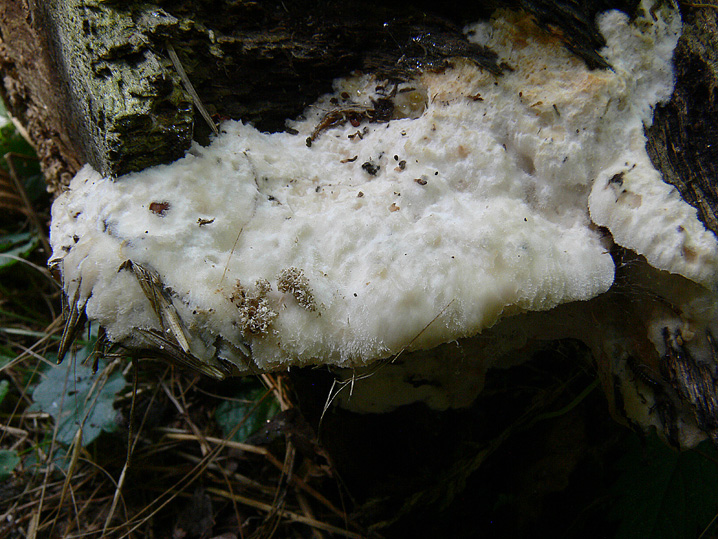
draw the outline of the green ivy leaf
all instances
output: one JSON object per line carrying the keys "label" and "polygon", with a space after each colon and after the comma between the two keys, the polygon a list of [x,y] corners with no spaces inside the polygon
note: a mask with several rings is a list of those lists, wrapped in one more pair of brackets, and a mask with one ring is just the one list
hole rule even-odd
{"label": "green ivy leaf", "polygon": [[[34,402],[31,409],[44,411],[53,417],[57,426],[57,440],[67,445],[72,442],[79,428],[83,426],[82,445],[86,446],[96,439],[103,431],[112,432],[117,428],[115,411],[113,405],[117,393],[123,389],[126,383],[120,371],[114,371],[103,383],[95,384],[99,375],[93,375],[91,368],[80,364],[91,352],[93,346],[89,344],[78,352],[74,362],[67,361],[67,367],[54,367],[44,373],[44,379],[35,387],[32,396]],[[104,365],[100,361],[100,372]]]}
{"label": "green ivy leaf", "polygon": [[225,437],[229,436],[236,427],[237,429],[231,439],[232,441],[243,442],[262,427],[265,423],[274,417],[280,410],[278,403],[271,395],[266,396],[267,390],[263,387],[254,387],[248,386],[235,395],[235,400],[228,400],[221,403],[215,413],[215,419],[222,430]]}
{"label": "green ivy leaf", "polygon": [[15,450],[0,450],[0,482],[4,481],[10,477],[13,471],[20,461],[20,457]]}
{"label": "green ivy leaf", "polygon": [[20,233],[6,234],[0,237],[0,270],[13,265],[19,261],[13,257],[18,257],[22,258],[27,256],[38,244],[38,238],[31,232]]}
{"label": "green ivy leaf", "polygon": [[642,445],[637,437],[632,438],[629,450],[619,463],[619,469],[623,471],[613,488],[615,504],[612,516],[620,521],[617,539],[695,539],[711,521],[718,511],[718,451],[708,442],[701,443],[695,450],[678,452],[670,448],[653,433]]}

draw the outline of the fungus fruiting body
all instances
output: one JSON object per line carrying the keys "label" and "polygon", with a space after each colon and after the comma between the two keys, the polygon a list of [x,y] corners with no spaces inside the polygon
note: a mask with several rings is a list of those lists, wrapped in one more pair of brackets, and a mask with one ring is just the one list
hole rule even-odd
{"label": "fungus fruiting body", "polygon": [[[616,10],[599,15],[598,25],[608,44],[600,53],[612,69],[591,69],[565,49],[558,38],[540,30],[526,17],[506,11],[466,29],[470,40],[495,52],[503,72],[490,72],[460,57],[445,69],[420,73],[410,80],[391,83],[366,74],[335,81],[335,92],[318,100],[286,133],[267,134],[241,122],[225,122],[209,147],[195,145],[180,161],[117,178],[104,178],[86,165],[53,205],[51,264],[61,268],[64,290],[74,307],[103,326],[109,340],[129,348],[173,350],[216,377],[322,363],[354,370],[400,353],[407,355],[359,391],[354,406],[372,410],[421,399],[438,408],[466,404],[481,388],[482,373],[529,339],[573,336],[585,339],[619,379],[627,380],[656,359],[679,350],[714,369],[710,333],[714,318],[718,243],[675,189],[664,182],[646,154],[644,126],[650,124],[654,105],[669,98],[673,88],[672,54],[681,30],[679,15],[665,7],[650,11],[643,7],[634,20]],[[616,245],[636,258],[629,275],[651,306],[633,330],[650,351],[642,356],[630,347],[626,332],[608,316],[598,315],[601,331],[585,320],[620,300],[608,294],[616,277]],[[679,443],[691,444],[706,428],[681,407]],[[468,377],[439,345],[461,339]],[[632,409],[622,411],[643,425],[658,424],[647,407]],[[436,383],[405,384],[407,368]],[[664,372],[665,392],[680,393]],[[453,391],[436,392],[436,386],[455,386]]]}

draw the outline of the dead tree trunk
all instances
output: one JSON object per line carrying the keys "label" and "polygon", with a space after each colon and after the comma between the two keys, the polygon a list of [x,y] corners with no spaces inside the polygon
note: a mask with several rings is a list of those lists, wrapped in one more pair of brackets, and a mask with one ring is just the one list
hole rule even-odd
{"label": "dead tree trunk", "polygon": [[[91,0],[13,2],[6,0],[0,3],[0,70],[3,75],[0,95],[36,146],[51,192],[66,184],[82,163],[89,162],[102,173],[116,175],[177,159],[187,150],[193,137],[203,141],[208,133],[169,57],[168,48],[172,46],[202,102],[216,119],[242,119],[270,131],[283,129],[285,119],[297,116],[310,103],[331,87],[331,80],[357,69],[392,72],[399,57],[414,56],[430,62],[455,55],[463,42],[460,31],[463,24],[487,16],[497,7],[521,8],[531,13],[542,26],[562,32],[568,48],[583,58],[590,67],[605,67],[596,51],[604,44],[593,23],[597,12],[616,7],[631,14],[636,0],[598,0],[580,3],[545,0],[496,0],[467,9],[462,2],[429,3],[401,2],[388,9],[379,3],[313,2],[228,3],[160,2],[154,5]],[[666,179],[696,208],[707,227],[717,233],[715,178],[718,172],[718,9],[683,6],[684,32],[675,55],[678,77],[674,98],[659,110],[648,134],[651,157]],[[431,35],[433,50],[416,46],[417,36]]]}
{"label": "dead tree trunk", "polygon": [[[463,41],[460,31],[463,24],[489,16],[496,7],[524,8],[544,27],[562,33],[568,48],[583,58],[590,67],[606,67],[596,51],[604,44],[593,23],[597,12],[616,7],[630,13],[636,8],[636,0],[599,0],[581,3],[525,0],[498,0],[467,8],[460,2],[445,2],[440,6],[424,2],[401,2],[388,9],[379,3],[313,2],[227,3],[159,2],[155,5],[82,0],[19,3],[6,0],[0,3],[1,15],[0,69],[3,73],[2,98],[38,148],[51,191],[66,183],[82,162],[88,162],[105,174],[117,175],[176,159],[186,151],[193,137],[203,140],[209,131],[192,107],[192,101],[170,59],[167,49],[172,46],[202,102],[216,119],[242,119],[270,131],[283,129],[285,119],[299,115],[304,107],[330,88],[333,79],[359,69],[392,73],[400,57],[415,57],[428,63],[459,54]],[[715,134],[716,48],[716,9],[685,7],[686,28],[677,55],[679,78],[676,100],[660,114],[651,135],[654,160],[667,170],[666,177],[681,185],[715,231],[710,199],[716,196],[705,179],[715,175],[715,148],[707,144]],[[670,138],[681,138],[681,152],[671,150]],[[429,51],[418,37],[430,35],[433,41]]]}
{"label": "dead tree trunk", "polygon": [[[168,52],[173,49],[205,108],[215,121],[228,118],[250,121],[263,130],[274,131],[331,88],[332,80],[360,69],[400,78],[404,59],[415,59],[414,65],[439,65],[468,50],[460,28],[465,24],[489,15],[500,6],[529,12],[542,27],[563,36],[567,47],[593,68],[607,68],[597,51],[604,43],[594,24],[596,13],[615,7],[632,14],[636,7],[635,0],[595,0],[578,3],[567,0],[495,0],[467,8],[463,2],[397,2],[388,7],[382,2],[303,1],[251,2],[158,1],[154,4],[101,0],[0,0],[0,96],[38,149],[50,191],[59,192],[86,161],[105,175],[118,175],[177,159],[188,149],[193,138],[202,143],[210,133]],[[682,5],[684,28],[675,56],[677,83],[672,101],[656,109],[653,126],[647,130],[650,157],[665,179],[677,187],[683,198],[695,206],[704,225],[718,235],[717,201],[718,155],[718,9]],[[430,461],[432,452],[416,451],[416,442],[434,434],[445,452],[463,440],[454,430],[450,437],[444,430],[447,419],[414,408],[384,422],[385,444],[378,442],[383,434],[366,435],[363,417],[327,444],[349,480],[357,480],[369,470],[358,498],[369,499],[387,487],[386,474],[411,476],[419,461]],[[354,468],[345,454],[349,440],[366,459]],[[399,424],[415,438],[392,441]],[[410,491],[428,478],[415,475],[403,492]],[[470,414],[450,419],[475,424],[482,420]],[[329,422],[336,433],[347,427],[337,418]],[[393,505],[375,512],[387,519]],[[322,410],[305,406],[318,417]],[[456,465],[472,468],[474,461]]]}

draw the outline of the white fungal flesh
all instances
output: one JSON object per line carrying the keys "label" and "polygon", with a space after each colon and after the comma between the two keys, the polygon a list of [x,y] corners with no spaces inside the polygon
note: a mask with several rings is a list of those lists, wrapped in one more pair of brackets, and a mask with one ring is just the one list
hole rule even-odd
{"label": "white fungal flesh", "polygon": [[[651,123],[653,106],[671,96],[673,84],[671,57],[681,29],[678,14],[659,8],[655,18],[645,12],[633,22],[622,12],[606,12],[597,21],[608,45],[600,52],[613,69],[591,70],[564,48],[559,40],[538,30],[529,19],[508,12],[468,28],[469,39],[490,47],[510,69],[498,77],[461,58],[443,73],[427,73],[397,87],[396,118],[388,122],[334,125],[314,132],[335,100],[367,105],[394,88],[368,75],[336,81],[336,93],[322,99],[292,126],[299,134],[266,134],[240,122],[223,123],[222,132],[207,148],[195,145],[182,160],[115,179],[103,178],[86,165],[54,204],[52,225],[53,263],[60,263],[68,298],[81,286],[78,297],[89,318],[104,326],[111,340],[133,346],[137,329],[159,329],[161,323],[132,273],[118,270],[127,259],[157,272],[167,289],[185,329],[191,352],[201,360],[222,357],[246,371],[248,361],[240,351],[251,349],[251,360],[261,371],[322,362],[347,367],[364,365],[406,349],[424,349],[482,332],[507,316],[593,298],[607,291],[614,280],[614,263],[608,251],[612,241],[643,255],[652,265],[714,290],[718,265],[718,244],[674,188],[664,183],[646,155],[644,125]],[[316,133],[310,148],[305,141]]]}

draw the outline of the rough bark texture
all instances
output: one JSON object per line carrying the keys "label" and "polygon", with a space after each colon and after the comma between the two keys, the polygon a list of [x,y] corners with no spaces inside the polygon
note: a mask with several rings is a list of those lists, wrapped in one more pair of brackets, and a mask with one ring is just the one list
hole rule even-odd
{"label": "rough bark texture", "polygon": [[154,50],[154,44],[167,37],[178,21],[160,11],[114,9],[97,2],[55,0],[42,3],[39,15],[49,43],[54,65],[63,84],[58,90],[65,104],[69,135],[81,150],[83,157],[106,175],[117,175],[181,157],[189,145],[193,125],[191,100],[182,90],[168,61]]}
{"label": "rough bark texture", "polygon": [[606,67],[596,50],[604,44],[593,23],[596,13],[615,6],[631,13],[636,0],[578,2],[495,0],[466,7],[463,2],[400,2],[387,6],[378,2],[312,2],[299,0],[279,2],[202,2],[195,0],[149,4],[100,0],[33,0],[28,3],[2,0],[0,4],[0,69],[5,77],[0,94],[37,146],[51,191],[60,190],[82,163],[88,162],[106,175],[116,175],[175,160],[187,150],[193,137],[205,141],[209,130],[192,109],[191,100],[169,58],[168,43],[172,45],[206,108],[218,120],[225,118],[242,119],[268,131],[283,129],[285,119],[294,117],[330,87],[333,79],[358,69],[382,72],[390,77],[401,78],[414,68],[439,68],[455,56],[468,56],[494,70],[493,59],[467,44],[460,31],[464,24],[490,15],[496,7],[522,8],[532,13],[543,27],[565,36],[567,46],[593,67]]}
{"label": "rough bark texture", "polygon": [[704,8],[695,10],[684,10],[684,30],[675,54],[674,61],[677,72],[677,81],[674,93],[670,102],[657,108],[654,117],[654,124],[647,132],[649,141],[648,150],[654,165],[662,172],[664,180],[676,186],[684,199],[697,208],[700,218],[707,227],[718,235],[718,220],[716,213],[718,198],[718,74],[718,9]]}
{"label": "rough bark texture", "polygon": [[14,118],[23,126],[27,136],[33,143],[42,161],[44,172],[52,189],[59,184],[68,182],[82,163],[82,157],[71,140],[65,124],[65,108],[58,91],[62,84],[61,78],[48,52],[49,46],[46,33],[39,31],[39,21],[35,16],[38,12],[36,5],[9,1],[0,2],[0,72],[2,76],[0,95]]}

